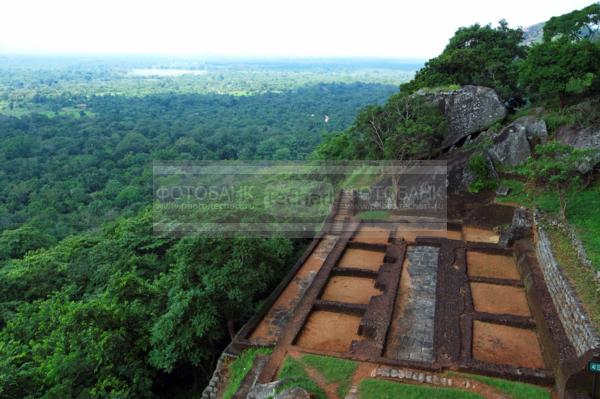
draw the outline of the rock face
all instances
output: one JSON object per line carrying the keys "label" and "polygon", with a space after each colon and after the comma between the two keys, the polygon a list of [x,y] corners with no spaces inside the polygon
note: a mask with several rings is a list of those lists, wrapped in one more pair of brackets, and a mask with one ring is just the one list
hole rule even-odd
{"label": "rock face", "polygon": [[[251,388],[246,397],[248,399],[266,399],[275,397],[276,393],[277,389],[283,384],[283,381],[280,380],[269,383],[263,384],[256,384]],[[276,396],[278,398],[280,396]]]}
{"label": "rock face", "polygon": [[460,140],[472,134],[485,130],[495,123],[503,120],[506,116],[507,110],[503,103],[495,91],[490,88],[478,86],[465,86],[459,90],[433,93],[418,92],[419,95],[423,95],[439,107],[448,121],[449,131],[442,144],[443,148],[451,146]]}
{"label": "rock face", "polygon": [[525,129],[528,140],[533,141],[538,140],[536,141],[544,142],[547,140],[548,136],[547,126],[544,120],[533,116],[524,116],[517,119],[512,123],[522,125]]}
{"label": "rock face", "polygon": [[582,129],[570,126],[571,127],[564,127],[558,130],[556,134],[556,139],[561,143],[570,145],[576,148],[584,148],[597,150],[596,154],[590,157],[589,162],[586,162],[585,165],[581,165],[580,172],[586,173],[592,170],[600,161],[600,126],[590,127]]}
{"label": "rock face", "polygon": [[524,207],[520,207],[515,210],[509,232],[510,242],[531,236],[532,232],[533,224],[533,220],[532,216],[528,210]]}
{"label": "rock face", "polygon": [[531,155],[531,149],[528,140],[525,126],[514,123],[502,129],[500,133],[494,137],[492,147],[488,150],[488,154],[495,164],[499,164],[507,166],[515,166],[524,163]]}

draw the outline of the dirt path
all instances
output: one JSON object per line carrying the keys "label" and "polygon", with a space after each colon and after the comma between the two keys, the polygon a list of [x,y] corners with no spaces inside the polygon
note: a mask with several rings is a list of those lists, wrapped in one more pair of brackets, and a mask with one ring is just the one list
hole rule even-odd
{"label": "dirt path", "polygon": [[321,373],[304,362],[302,361],[300,353],[296,352],[289,352],[290,356],[301,362],[305,370],[310,378],[325,392],[326,396],[330,399],[342,399],[337,394],[337,390],[340,384],[331,383],[327,383],[326,380]]}

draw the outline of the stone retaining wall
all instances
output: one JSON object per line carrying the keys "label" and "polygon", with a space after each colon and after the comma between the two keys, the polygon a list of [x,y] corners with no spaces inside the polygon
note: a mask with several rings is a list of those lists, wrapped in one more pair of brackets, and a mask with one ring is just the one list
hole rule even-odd
{"label": "stone retaining wall", "polygon": [[215,369],[211,378],[207,386],[202,393],[201,399],[216,399],[218,396],[218,389],[220,385],[224,382],[223,380],[225,368],[225,360],[234,359],[236,358],[236,356],[223,352],[217,362]]}
{"label": "stone retaining wall", "polygon": [[577,356],[582,356],[588,351],[600,348],[600,340],[590,320],[572,287],[562,272],[561,268],[553,254],[551,244],[545,231],[539,223],[539,215],[535,215],[535,221],[537,237],[536,244],[536,252],[543,275],[550,294],[568,339],[576,350]]}

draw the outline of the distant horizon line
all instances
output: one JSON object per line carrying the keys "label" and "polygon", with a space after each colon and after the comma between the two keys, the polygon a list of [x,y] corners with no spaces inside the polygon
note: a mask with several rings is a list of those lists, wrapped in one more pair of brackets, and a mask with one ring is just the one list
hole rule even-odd
{"label": "distant horizon line", "polygon": [[430,58],[408,57],[379,56],[361,55],[350,55],[346,56],[338,55],[327,56],[319,55],[242,55],[220,54],[187,54],[183,53],[179,54],[157,53],[104,53],[100,52],[96,53],[47,52],[6,52],[0,51],[0,57],[69,57],[92,58],[99,57],[122,58],[170,58],[189,59],[194,58],[208,60],[275,60],[279,61],[290,60],[363,60],[396,61],[422,63],[426,62]]}

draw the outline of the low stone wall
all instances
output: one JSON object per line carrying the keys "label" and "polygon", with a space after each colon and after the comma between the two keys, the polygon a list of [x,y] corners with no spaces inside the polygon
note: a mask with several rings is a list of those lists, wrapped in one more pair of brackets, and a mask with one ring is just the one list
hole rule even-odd
{"label": "low stone wall", "polygon": [[236,356],[223,352],[217,362],[215,369],[211,378],[207,386],[202,393],[201,399],[216,399],[218,396],[218,390],[220,386],[224,381],[225,361],[236,358]]}
{"label": "low stone wall", "polygon": [[539,223],[539,218],[536,214],[535,220],[537,237],[536,244],[536,252],[542,272],[550,294],[553,301],[567,337],[575,349],[577,356],[582,356],[588,351],[600,348],[600,340],[589,318],[570,284],[562,272],[560,267],[552,251],[551,244],[543,228]]}

